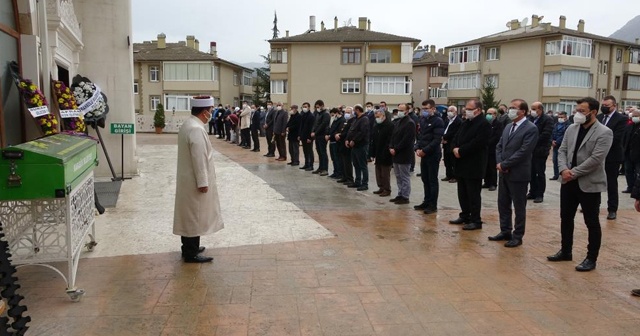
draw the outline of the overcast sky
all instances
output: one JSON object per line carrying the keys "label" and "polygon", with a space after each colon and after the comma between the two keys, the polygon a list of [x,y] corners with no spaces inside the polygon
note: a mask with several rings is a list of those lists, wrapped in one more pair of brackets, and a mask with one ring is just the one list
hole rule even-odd
{"label": "overcast sky", "polygon": [[371,20],[372,30],[420,39],[422,45],[435,45],[439,48],[499,32],[507,29],[505,25],[509,20],[528,17],[530,23],[532,14],[544,15],[542,22],[550,22],[557,27],[560,15],[567,16],[567,28],[575,29],[580,18],[585,20],[585,31],[607,37],[640,13],[640,1],[620,0],[595,1],[591,0],[503,0],[487,1],[467,0],[439,1],[397,0],[393,1],[333,0],[310,1],[280,0],[237,0],[233,1],[209,0],[133,0],[133,38],[135,42],[156,39],[157,34],[165,32],[168,42],[184,41],[187,35],[194,35],[200,42],[200,49],[207,52],[210,41],[217,41],[218,57],[237,63],[262,62],[261,56],[269,53],[268,39],[272,38],[274,11],[277,12],[280,37],[284,37],[287,29],[292,36],[304,33],[309,27],[309,15],[316,15],[316,29],[320,30],[320,22],[324,21],[327,28],[334,28],[334,15],[338,17],[340,27],[350,19],[353,25],[357,26],[359,17],[366,17]]}

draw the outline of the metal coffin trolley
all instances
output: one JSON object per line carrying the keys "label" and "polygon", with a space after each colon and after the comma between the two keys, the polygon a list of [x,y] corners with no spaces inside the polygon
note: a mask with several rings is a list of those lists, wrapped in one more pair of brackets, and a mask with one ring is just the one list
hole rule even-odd
{"label": "metal coffin trolley", "polygon": [[[67,284],[67,293],[72,301],[79,301],[85,290],[76,288],[76,276],[81,249],[84,245],[91,252],[95,246],[94,205],[94,183],[93,170],[97,163],[97,142],[87,137],[57,134],[48,137],[3,149],[0,160],[0,222],[10,246],[13,264],[18,266],[37,265],[50,268],[63,277]],[[45,263],[68,261],[68,276],[55,267]],[[90,241],[85,243],[88,234]]]}

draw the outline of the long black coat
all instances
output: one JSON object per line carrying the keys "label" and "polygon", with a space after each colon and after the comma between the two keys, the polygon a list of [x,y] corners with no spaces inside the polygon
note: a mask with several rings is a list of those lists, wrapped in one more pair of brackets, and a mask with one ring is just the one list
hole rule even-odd
{"label": "long black coat", "polygon": [[305,113],[301,113],[300,123],[299,134],[300,140],[305,144],[307,140],[311,138],[310,134],[312,133],[312,129],[315,121],[315,117],[313,113],[309,112]]}
{"label": "long black coat", "polygon": [[412,158],[415,154],[413,149],[416,135],[416,125],[410,117],[406,116],[397,121],[393,130],[391,141],[388,147],[395,150],[395,154],[393,157],[393,163],[400,164],[409,164],[412,162]]}
{"label": "long black coat", "polygon": [[487,120],[481,114],[472,119],[464,121],[460,127],[450,149],[460,148],[458,152],[461,158],[455,158],[455,169],[454,173],[457,178],[480,179],[484,178],[487,162],[487,147],[491,131],[491,126]]}
{"label": "long black coat", "polygon": [[491,127],[491,134],[488,143],[488,155],[491,156],[495,157],[496,153],[496,147],[502,135],[503,129],[503,123],[498,120],[495,119],[490,123]]}
{"label": "long black coat", "polygon": [[640,124],[628,124],[625,128],[625,133],[623,141],[624,154],[626,158],[635,163],[640,162]]}
{"label": "long black coat", "polygon": [[372,151],[370,155],[373,158],[375,158],[375,165],[391,166],[393,162],[392,156],[389,150],[389,146],[391,139],[393,133],[394,125],[390,120],[386,119],[380,124],[376,124],[373,130]]}
{"label": "long black coat", "polygon": [[296,113],[291,115],[288,122],[286,126],[288,130],[287,140],[292,141],[297,141],[297,139],[299,135],[301,118],[300,113]]}
{"label": "long black coat", "polygon": [[352,126],[356,119],[355,117],[351,117],[348,121],[347,119],[338,130],[337,134],[340,134],[340,138],[337,142],[336,140],[338,152],[344,154],[348,154],[351,152],[351,148],[346,147],[345,144],[346,139],[349,132]]}
{"label": "long black coat", "polygon": [[[610,115],[611,119],[607,121],[606,126],[612,130],[613,134],[613,141],[610,149],[606,158],[606,162],[613,162],[622,163],[624,160],[623,152],[623,148],[622,144],[625,131],[625,127],[628,121],[628,118],[618,112],[612,112]],[[596,118],[602,123],[605,115],[601,114]]]}
{"label": "long black coat", "polygon": [[530,121],[536,125],[538,129],[538,141],[533,153],[533,157],[547,157],[549,154],[552,142],[552,135],[554,126],[554,122],[553,118],[545,114],[542,114],[536,119],[529,117],[529,121]]}

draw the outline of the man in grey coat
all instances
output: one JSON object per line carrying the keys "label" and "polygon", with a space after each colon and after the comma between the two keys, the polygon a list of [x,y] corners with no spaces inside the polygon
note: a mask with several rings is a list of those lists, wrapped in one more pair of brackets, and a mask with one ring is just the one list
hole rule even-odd
{"label": "man in grey coat", "polygon": [[[526,118],[529,109],[527,102],[521,99],[514,99],[507,114],[512,122],[505,127],[495,150],[497,163],[496,168],[499,173],[498,207],[501,233],[487,238],[492,241],[507,241],[504,247],[516,247],[522,244],[522,239],[525,232],[526,218],[527,186],[531,178],[532,153],[536,146],[538,139],[537,127]],[[512,203],[515,214],[515,227],[512,223]]]}
{"label": "man in grey coat", "polygon": [[595,98],[587,97],[577,101],[576,113],[574,117],[574,124],[568,127],[558,153],[558,161],[562,184],[560,192],[561,240],[561,249],[556,254],[546,257],[550,261],[572,261],[572,254],[574,219],[579,204],[583,211],[584,221],[588,230],[587,258],[576,267],[576,271],[590,271],[595,269],[601,243],[601,228],[599,220],[599,210],[601,202],[601,193],[607,191],[607,177],[605,171],[605,160],[613,141],[613,132],[596,119],[600,104]]}

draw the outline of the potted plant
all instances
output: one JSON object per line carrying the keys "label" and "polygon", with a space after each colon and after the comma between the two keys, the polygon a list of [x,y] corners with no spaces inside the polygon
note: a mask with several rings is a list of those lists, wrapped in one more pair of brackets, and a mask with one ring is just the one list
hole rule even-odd
{"label": "potted plant", "polygon": [[160,102],[157,106],[154,117],[154,125],[156,134],[161,134],[164,127],[166,126],[165,121],[165,113],[163,105]]}

